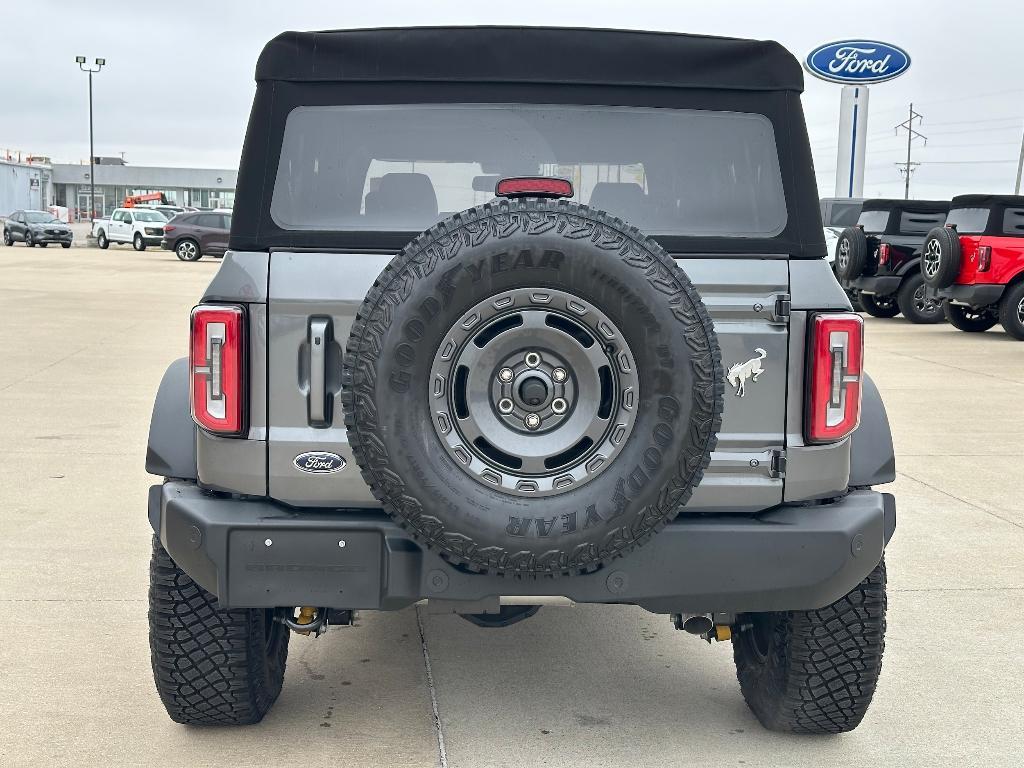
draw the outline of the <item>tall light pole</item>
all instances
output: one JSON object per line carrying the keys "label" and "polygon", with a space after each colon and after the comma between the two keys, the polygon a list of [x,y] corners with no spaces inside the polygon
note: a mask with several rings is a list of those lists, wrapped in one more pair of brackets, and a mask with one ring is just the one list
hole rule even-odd
{"label": "tall light pole", "polygon": [[90,142],[90,221],[95,221],[95,194],[94,161],[95,161],[93,135],[93,93],[92,84],[93,74],[99,72],[106,63],[105,58],[95,58],[94,68],[86,64],[86,57],[77,55],[76,59],[81,71],[88,72],[89,92],[89,120]]}

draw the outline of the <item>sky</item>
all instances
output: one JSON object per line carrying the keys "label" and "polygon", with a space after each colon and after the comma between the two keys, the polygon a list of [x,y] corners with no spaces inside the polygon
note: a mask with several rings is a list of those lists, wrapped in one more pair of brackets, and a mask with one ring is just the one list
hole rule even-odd
{"label": "sky", "polygon": [[[0,150],[46,155],[59,162],[88,161],[88,77],[79,71],[75,56],[104,57],[108,63],[94,79],[96,155],[123,155],[135,165],[236,168],[254,91],[253,72],[262,44],[283,30],[460,24],[511,24],[648,29],[778,40],[800,60],[821,43],[852,38],[876,39],[903,47],[913,59],[907,75],[871,87],[865,181],[866,197],[903,196],[903,181],[895,163],[905,157],[906,141],[893,127],[906,118],[909,102],[924,118],[916,128],[929,140],[914,142],[913,160],[921,162],[912,176],[911,197],[944,198],[967,192],[1012,193],[1024,125],[1024,87],[1019,56],[1022,27],[1005,0],[948,1],[862,0],[848,4],[803,0],[705,2],[637,0],[517,0],[513,3],[387,0],[369,2],[222,0],[123,3],[106,0],[0,0]],[[821,197],[834,191],[840,86],[805,76],[804,104]]]}

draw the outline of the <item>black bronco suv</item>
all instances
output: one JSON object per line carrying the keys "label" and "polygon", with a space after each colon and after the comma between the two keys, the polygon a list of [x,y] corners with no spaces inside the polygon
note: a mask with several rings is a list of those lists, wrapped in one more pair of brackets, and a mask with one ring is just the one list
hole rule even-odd
{"label": "black bronco suv", "polygon": [[191,358],[172,363],[159,388],[150,433],[146,469],[165,479],[148,496],[153,539],[149,617],[155,685],[171,718],[182,723],[251,723],[261,719],[281,691],[289,638],[351,623],[354,611],[394,611],[419,604],[496,628],[533,616],[540,606],[578,602],[634,605],[671,617],[677,629],[732,644],[742,695],[765,727],[827,734],[855,728],[871,700],[881,665],[886,611],[884,549],[895,528],[894,498],[871,488],[895,479],[892,440],[880,395],[864,372],[863,325],[829,270],[801,102],[802,72],[796,60],[776,43],[641,32],[527,28],[426,28],[283,34],[269,43],[256,66],[257,91],[243,151],[228,254],[191,317]]}
{"label": "black bronco suv", "polygon": [[920,264],[924,238],[930,230],[944,224],[950,203],[940,201],[870,199],[864,201],[857,225],[844,229],[837,241],[835,271],[843,287],[858,298],[864,311],[873,316],[887,318],[902,313],[909,322],[921,324],[942,322],[944,317],[940,303],[926,295]]}

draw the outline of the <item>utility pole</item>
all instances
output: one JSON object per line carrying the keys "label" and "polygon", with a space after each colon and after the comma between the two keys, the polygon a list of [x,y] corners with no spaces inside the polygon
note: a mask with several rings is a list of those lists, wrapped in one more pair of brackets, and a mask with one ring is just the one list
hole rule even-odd
{"label": "utility pole", "polygon": [[90,182],[90,221],[95,222],[95,181],[94,166],[95,160],[93,132],[93,90],[92,86],[93,74],[99,72],[106,63],[104,58],[95,58],[95,69],[86,65],[86,57],[77,55],[76,59],[81,71],[88,72],[89,112],[90,154],[90,172],[89,176]]}
{"label": "utility pole", "polygon": [[1019,195],[1020,193],[1022,177],[1022,171],[1024,171],[1024,135],[1022,135],[1021,149],[1020,152],[1016,177],[1015,188],[1014,194]]}
{"label": "utility pole", "polygon": [[911,157],[912,141],[916,138],[921,138],[926,146],[928,138],[913,128],[914,121],[917,120],[919,125],[923,117],[920,113],[915,112],[912,103],[909,106],[909,114],[907,120],[895,126],[896,135],[902,129],[907,131],[907,146],[906,159],[905,163],[898,163],[897,166],[904,166],[899,170],[905,176],[905,199],[909,199],[910,179],[913,170],[920,164],[911,162]]}

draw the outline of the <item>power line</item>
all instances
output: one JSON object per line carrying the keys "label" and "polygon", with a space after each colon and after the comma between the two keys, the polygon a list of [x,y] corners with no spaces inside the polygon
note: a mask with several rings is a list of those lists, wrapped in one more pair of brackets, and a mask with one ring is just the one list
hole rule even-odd
{"label": "power line", "polygon": [[915,112],[913,106],[910,102],[908,119],[894,127],[897,135],[901,129],[907,131],[906,159],[901,170],[905,179],[905,199],[909,199],[910,183],[910,178],[914,168],[920,163],[911,163],[911,157],[912,142],[916,138],[921,138],[926,146],[927,144],[927,137],[914,129],[913,126],[916,119],[919,125],[923,118],[922,114]]}

